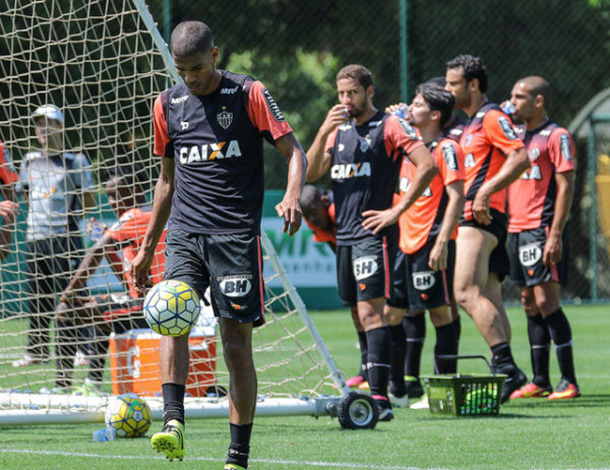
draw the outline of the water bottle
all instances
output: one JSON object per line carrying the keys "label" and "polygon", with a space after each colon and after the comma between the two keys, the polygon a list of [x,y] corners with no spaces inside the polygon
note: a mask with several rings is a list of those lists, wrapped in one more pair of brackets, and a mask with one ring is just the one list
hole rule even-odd
{"label": "water bottle", "polygon": [[102,223],[98,221],[94,221],[92,222],[91,223],[91,229],[90,238],[94,243],[102,239],[104,228]]}
{"label": "water bottle", "polygon": [[516,107],[514,106],[510,100],[506,100],[500,104],[501,109],[508,115],[512,115],[516,111]]}
{"label": "water bottle", "polygon": [[101,442],[116,441],[116,428],[109,426],[108,427],[97,430],[93,432],[93,441],[97,442]]}
{"label": "water bottle", "polygon": [[409,106],[405,104],[406,105],[403,105],[398,109],[392,113],[402,119],[407,120],[410,118],[410,110]]}

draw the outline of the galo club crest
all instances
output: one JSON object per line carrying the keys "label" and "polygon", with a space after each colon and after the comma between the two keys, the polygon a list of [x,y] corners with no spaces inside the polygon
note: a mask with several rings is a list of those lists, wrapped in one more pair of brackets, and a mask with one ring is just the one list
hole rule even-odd
{"label": "galo club crest", "polygon": [[225,111],[223,111],[217,115],[217,120],[219,124],[222,128],[226,130],[231,124],[233,119],[233,113],[232,113]]}

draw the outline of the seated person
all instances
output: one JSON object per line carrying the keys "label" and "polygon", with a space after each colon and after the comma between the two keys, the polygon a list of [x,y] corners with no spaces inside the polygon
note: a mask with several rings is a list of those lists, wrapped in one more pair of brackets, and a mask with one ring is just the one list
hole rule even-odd
{"label": "seated person", "polygon": [[[101,238],[87,252],[66,289],[62,293],[56,311],[57,369],[53,393],[68,393],[72,387],[73,363],[78,345],[77,329],[84,325],[91,326],[93,331],[92,346],[95,354],[91,357],[88,375],[84,385],[77,392],[84,394],[95,394],[101,391],[106,357],[109,346],[109,336],[112,332],[119,334],[134,328],[148,328],[142,310],[144,297],[132,289],[128,279],[130,262],[136,255],[151,218],[152,211],[134,174],[116,174],[108,180],[105,188],[111,205],[120,218],[112,227],[105,230]],[[94,273],[105,255],[114,272],[126,287],[125,292],[91,297],[85,295],[87,281]],[[151,268],[151,277],[155,283],[161,281],[164,267],[164,235],[157,247],[157,254]],[[122,259],[118,254],[122,249]]]}

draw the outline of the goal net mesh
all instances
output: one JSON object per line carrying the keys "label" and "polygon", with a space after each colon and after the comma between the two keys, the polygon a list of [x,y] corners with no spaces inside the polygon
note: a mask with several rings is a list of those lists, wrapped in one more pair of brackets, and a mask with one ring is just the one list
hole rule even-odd
{"label": "goal net mesh", "polygon": [[[67,254],[73,260],[82,259],[87,249],[93,244],[87,231],[87,222],[92,216],[110,226],[116,219],[104,194],[105,180],[117,169],[136,169],[145,185],[142,190],[149,201],[160,163],[152,154],[153,135],[152,105],[157,95],[173,83],[172,71],[166,66],[167,51],[148,13],[140,2],[124,0],[75,1],[69,0],[0,0],[0,96],[0,136],[18,174],[27,153],[40,150],[41,145],[36,136],[32,114],[41,105],[54,104],[64,112],[64,151],[83,154],[90,160],[97,206],[87,212],[76,210],[83,247]],[[27,279],[45,274],[28,274],[27,204],[24,195],[20,195],[19,217],[15,224],[9,254],[1,263],[0,312],[0,411],[18,407],[35,409],[41,406],[34,398],[47,394],[53,395],[56,377],[57,339],[53,310],[29,311],[37,294],[28,289]],[[320,354],[318,341],[307,328],[303,308],[295,305],[293,287],[283,284],[277,269],[266,258],[266,324],[254,331],[254,346],[260,395],[273,397],[318,396],[329,392],[332,381],[327,359]],[[135,392],[145,396],[160,396],[161,387],[158,366],[159,336],[146,329],[135,329],[112,337],[101,388],[108,394]],[[190,337],[191,359],[187,394],[194,400],[207,400],[227,392],[228,378],[214,320],[205,314]],[[51,318],[45,345],[48,355],[44,361],[28,365],[15,365],[27,352],[28,338],[39,333],[30,328],[34,316]],[[88,293],[94,295],[118,295],[126,291],[106,260],[87,281]],[[84,327],[75,364],[71,398],[87,376],[91,359],[86,348],[90,341]],[[267,258],[273,249],[266,238],[264,245]],[[53,198],[53,194],[30,195],[29,202],[35,197]],[[60,291],[52,292],[54,307]],[[62,402],[72,407],[78,398]],[[51,278],[70,277],[53,272]],[[83,197],[79,189],[74,196]]]}

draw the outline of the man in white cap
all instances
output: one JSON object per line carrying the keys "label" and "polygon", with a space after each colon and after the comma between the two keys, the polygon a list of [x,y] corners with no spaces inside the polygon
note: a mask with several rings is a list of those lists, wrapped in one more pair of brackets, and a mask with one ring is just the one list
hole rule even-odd
{"label": "man in white cap", "polygon": [[26,240],[26,261],[27,303],[30,320],[26,355],[12,363],[15,368],[49,361],[50,325],[54,313],[56,295],[64,290],[71,277],[71,272],[78,264],[83,249],[78,221],[84,214],[84,210],[95,205],[94,184],[89,161],[83,153],[64,152],[64,117],[62,111],[55,105],[45,105],[36,109],[33,114],[36,135],[41,147],[26,154],[22,161],[16,189],[28,205]]}

